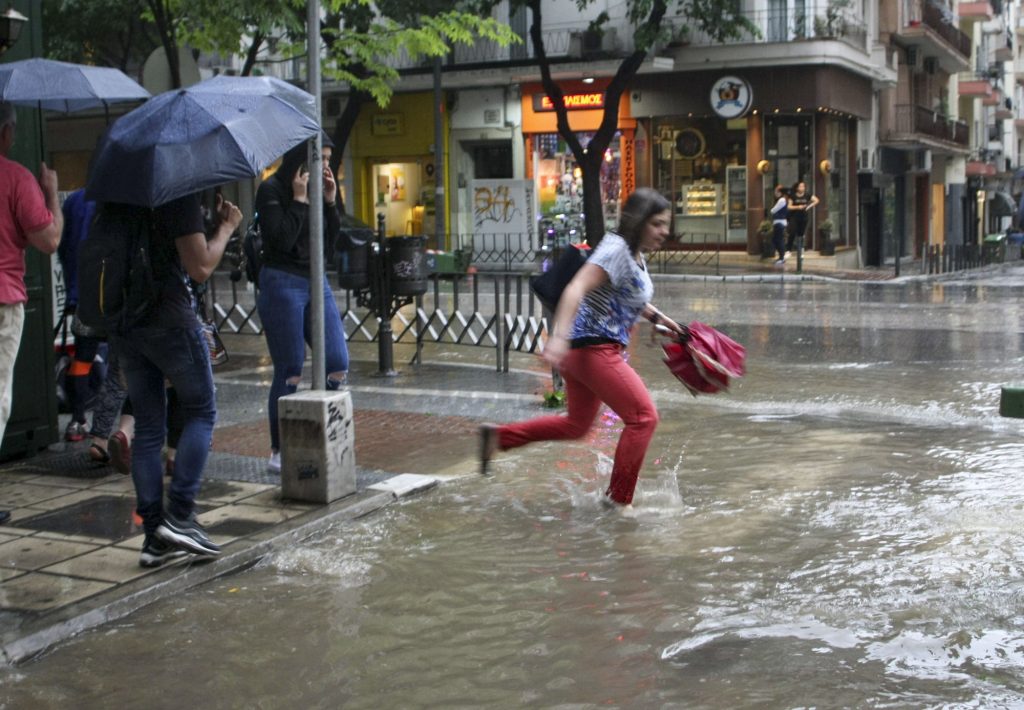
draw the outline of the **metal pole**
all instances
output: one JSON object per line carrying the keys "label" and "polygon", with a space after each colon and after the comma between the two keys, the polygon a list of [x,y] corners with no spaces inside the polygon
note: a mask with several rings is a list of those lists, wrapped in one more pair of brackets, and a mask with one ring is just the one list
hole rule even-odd
{"label": "metal pole", "polygon": [[447,246],[444,242],[446,232],[445,215],[444,152],[444,134],[443,127],[444,105],[444,97],[441,85],[441,78],[442,58],[436,56],[433,67],[434,136],[435,170],[434,174],[435,184],[435,230],[436,248],[443,251]]}
{"label": "metal pole", "polygon": [[[324,263],[322,145],[321,131],[317,131],[315,137],[309,141],[309,179],[307,191],[309,203],[310,273],[312,367],[313,371],[313,390],[326,390],[325,330],[325,308],[323,288],[325,269]],[[307,71],[309,92],[314,96],[318,124],[321,116],[320,55],[320,5],[319,0],[308,0],[307,5]]]}
{"label": "metal pole", "polygon": [[379,321],[378,328],[378,376],[394,376],[398,373],[394,369],[393,358],[393,333],[391,325],[391,297],[389,285],[389,259],[386,248],[385,227],[385,219],[383,214],[378,214],[377,244],[378,248],[375,260],[371,284],[376,292],[373,299]]}

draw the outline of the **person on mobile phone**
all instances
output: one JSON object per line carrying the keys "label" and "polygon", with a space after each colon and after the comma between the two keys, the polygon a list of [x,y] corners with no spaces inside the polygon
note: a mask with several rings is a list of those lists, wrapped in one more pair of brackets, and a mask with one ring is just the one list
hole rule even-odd
{"label": "person on mobile phone", "polygon": [[[255,204],[262,228],[264,260],[261,272],[257,306],[274,369],[268,400],[271,453],[267,468],[275,472],[280,471],[280,439],[278,427],[278,401],[280,397],[295,392],[301,380],[307,345],[312,343],[311,318],[310,250],[307,144],[302,143],[286,153],[277,171],[258,187]],[[325,330],[324,339],[328,390],[337,390],[346,380],[349,358],[345,336],[337,306],[325,276],[323,281]],[[322,138],[323,198],[320,208],[323,212],[324,254],[332,254],[341,230],[341,221],[337,203],[338,187],[329,165],[333,144],[325,133]]]}

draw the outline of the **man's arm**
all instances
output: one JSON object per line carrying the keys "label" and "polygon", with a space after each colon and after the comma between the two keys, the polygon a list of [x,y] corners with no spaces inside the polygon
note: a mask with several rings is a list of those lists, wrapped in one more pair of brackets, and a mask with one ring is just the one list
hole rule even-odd
{"label": "man's arm", "polygon": [[39,181],[47,207],[53,218],[48,227],[25,234],[29,244],[45,254],[53,254],[58,248],[63,230],[64,218],[57,195],[58,189],[57,173],[41,162]]}

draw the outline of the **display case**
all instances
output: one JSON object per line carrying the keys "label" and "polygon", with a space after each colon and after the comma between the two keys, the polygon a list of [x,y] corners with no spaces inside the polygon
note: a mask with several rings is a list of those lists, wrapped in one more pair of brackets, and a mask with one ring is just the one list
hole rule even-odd
{"label": "display case", "polygon": [[723,185],[702,181],[689,185],[681,185],[680,198],[677,204],[677,215],[684,216],[713,216],[723,214]]}

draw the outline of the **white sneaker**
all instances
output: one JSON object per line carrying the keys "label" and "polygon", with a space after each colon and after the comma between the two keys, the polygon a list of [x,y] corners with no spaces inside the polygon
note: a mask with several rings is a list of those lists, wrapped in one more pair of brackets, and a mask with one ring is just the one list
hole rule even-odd
{"label": "white sneaker", "polygon": [[275,473],[280,473],[281,469],[281,458],[279,452],[273,452],[268,462],[268,470]]}

